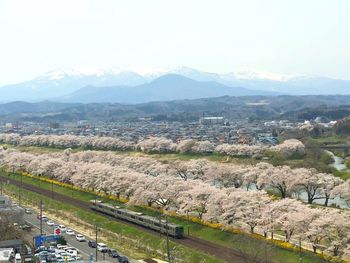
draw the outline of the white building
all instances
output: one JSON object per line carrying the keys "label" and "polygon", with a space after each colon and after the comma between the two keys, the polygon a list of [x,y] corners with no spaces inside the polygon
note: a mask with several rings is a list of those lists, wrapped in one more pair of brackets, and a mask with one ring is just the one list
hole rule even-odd
{"label": "white building", "polygon": [[223,117],[201,117],[199,121],[200,124],[205,125],[222,124],[224,124],[224,120],[225,121]]}
{"label": "white building", "polygon": [[24,209],[16,205],[13,205],[10,198],[7,196],[0,196],[0,223],[5,222],[22,223],[23,221]]}
{"label": "white building", "polygon": [[12,248],[0,248],[0,263],[6,263],[11,262],[11,261],[14,257],[15,253],[14,255],[14,249]]}

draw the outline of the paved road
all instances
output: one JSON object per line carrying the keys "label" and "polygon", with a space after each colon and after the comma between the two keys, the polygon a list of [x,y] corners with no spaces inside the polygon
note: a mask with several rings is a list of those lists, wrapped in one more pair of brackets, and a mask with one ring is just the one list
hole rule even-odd
{"label": "paved road", "polygon": [[[89,259],[87,258],[92,254],[95,260],[95,255],[96,251],[94,248],[90,248],[87,243],[89,239],[88,238],[86,242],[80,242],[75,239],[75,236],[70,236],[64,233],[63,235],[64,237],[67,241],[68,245],[77,248],[84,259]],[[25,214],[24,218],[26,222],[34,226],[35,227],[34,231],[38,234],[40,233],[40,221],[41,220],[37,219],[37,214],[33,213],[34,214]],[[108,256],[108,254],[103,255],[103,253],[98,252],[98,260],[102,260],[104,257],[106,261],[111,262],[117,262],[119,261]],[[53,234],[54,228],[53,226],[48,226],[46,222],[43,221],[43,232],[46,234]],[[130,260],[130,262],[135,263],[139,261],[134,260]],[[61,224],[60,222],[54,221],[57,224]],[[72,229],[76,234],[79,233]],[[68,227],[69,229],[69,226],[65,226]]]}

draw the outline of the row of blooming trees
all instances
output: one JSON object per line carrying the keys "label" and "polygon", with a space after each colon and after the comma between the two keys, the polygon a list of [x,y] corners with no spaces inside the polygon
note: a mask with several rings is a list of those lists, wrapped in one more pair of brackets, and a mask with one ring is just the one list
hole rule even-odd
{"label": "row of blooming trees", "polygon": [[160,137],[153,137],[137,142],[127,141],[113,137],[100,137],[94,136],[90,137],[69,135],[35,135],[21,136],[17,134],[0,134],[0,142],[16,145],[29,146],[38,146],[64,148],[77,148],[101,150],[137,150],[148,153],[165,153],[169,152],[190,153],[217,153],[232,156],[250,156],[259,157],[268,149],[272,151],[277,152],[287,157],[291,156],[295,154],[302,156],[305,152],[305,146],[299,141],[294,139],[288,140],[277,146],[269,147],[262,145],[223,144],[215,145],[208,141],[199,141],[192,139],[187,139],[174,143],[172,140]]}
{"label": "row of blooming trees", "polygon": [[[298,238],[311,243],[315,251],[322,248],[338,256],[350,256],[350,211],[324,207],[315,208],[297,200],[288,198],[290,192],[302,189],[308,193],[310,200],[326,195],[330,198],[338,194],[349,201],[350,180],[345,182],[326,174],[320,174],[313,170],[303,169],[292,169],[286,166],[276,167],[263,163],[253,166],[244,166],[212,163],[205,160],[177,161],[167,165],[148,157],[137,157],[120,156],[110,152],[85,151],[74,153],[69,149],[62,152],[46,154],[34,154],[10,149],[6,150],[2,149],[0,153],[0,164],[12,170],[26,171],[39,176],[45,176],[76,185],[83,188],[102,192],[120,197],[126,197],[130,203],[161,207],[169,211],[173,211],[181,215],[195,216],[201,219],[227,227],[233,227],[245,229],[250,232],[272,237],[278,233],[284,233],[285,240],[289,242]],[[280,192],[282,199],[271,198],[265,191],[259,191],[266,188],[273,189]]]}
{"label": "row of blooming trees", "polygon": [[[290,197],[296,197],[301,194],[307,197],[304,201],[311,204],[320,198],[326,207],[330,200],[337,195],[341,196],[344,201],[350,203],[350,195],[347,191],[350,187],[348,183],[330,174],[320,173],[313,169],[299,168],[293,169],[288,166],[274,166],[265,162],[261,162],[255,165],[243,165],[216,163],[203,159],[193,159],[189,161],[180,161],[180,160],[164,163],[153,158],[147,157],[137,157],[120,155],[107,151],[81,151],[73,153],[68,149],[63,152],[39,155],[33,158],[31,154],[14,151],[9,151],[2,162],[11,166],[16,165],[15,169],[30,169],[33,165],[33,171],[42,170],[42,174],[53,176],[53,172],[46,170],[42,167],[47,161],[54,162],[68,161],[72,163],[106,164],[117,169],[126,169],[151,176],[155,177],[161,175],[166,175],[179,178],[185,181],[190,179],[194,180],[198,180],[218,188],[244,188],[247,190],[268,190],[283,198]],[[54,167],[57,165],[48,163],[48,167]],[[40,166],[38,169],[36,165]]]}

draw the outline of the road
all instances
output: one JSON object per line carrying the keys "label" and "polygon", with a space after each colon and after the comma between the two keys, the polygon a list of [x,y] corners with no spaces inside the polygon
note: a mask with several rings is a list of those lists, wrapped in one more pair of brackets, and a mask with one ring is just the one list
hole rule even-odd
{"label": "road", "polygon": [[[75,236],[70,236],[64,233],[62,234],[67,241],[67,245],[77,248],[80,252],[81,256],[85,259],[88,259],[90,255],[94,255],[93,256],[95,260],[95,256],[96,250],[97,249],[91,248],[87,245],[88,237],[86,242],[80,242],[75,239]],[[35,234],[39,234],[40,232],[40,221],[41,220],[37,219],[37,214],[33,213],[31,214],[25,214],[24,219],[26,222],[34,227],[33,232],[34,230]],[[104,259],[105,261],[112,262],[117,262],[119,261],[108,256],[108,254],[103,255],[103,253],[98,252],[98,259],[100,260]],[[46,235],[53,234],[54,228],[53,226],[48,226],[46,222],[43,221],[43,233],[48,234]],[[130,262],[133,263],[137,263],[138,261],[129,258]],[[73,229],[72,229],[76,234],[80,233],[78,232]],[[57,224],[61,224],[60,222],[54,221]],[[68,228],[70,227],[66,225],[67,229]]]}

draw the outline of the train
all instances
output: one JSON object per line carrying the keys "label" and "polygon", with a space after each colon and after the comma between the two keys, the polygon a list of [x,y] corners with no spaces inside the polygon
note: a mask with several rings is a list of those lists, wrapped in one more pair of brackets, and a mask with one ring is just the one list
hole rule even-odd
{"label": "train", "polygon": [[112,204],[102,202],[98,200],[90,200],[90,208],[94,210],[116,218],[120,219],[139,225],[170,236],[179,239],[184,237],[184,230],[183,226],[168,222],[159,218],[154,217],[146,215],[117,206],[113,206]]}

